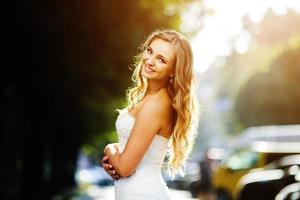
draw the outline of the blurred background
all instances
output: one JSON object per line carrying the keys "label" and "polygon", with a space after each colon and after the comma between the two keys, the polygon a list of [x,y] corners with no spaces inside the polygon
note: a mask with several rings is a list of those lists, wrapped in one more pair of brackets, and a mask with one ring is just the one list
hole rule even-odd
{"label": "blurred background", "polygon": [[189,38],[194,51],[194,67],[198,84],[198,95],[202,112],[197,140],[191,156],[185,168],[188,175],[171,180],[165,173],[165,179],[176,199],[300,199],[300,21],[300,2],[296,0],[151,0],[89,0],[40,1],[20,0],[6,2],[2,6],[2,49],[0,76],[1,154],[0,183],[1,199],[7,200],[24,199],[36,200],[45,199],[64,200],[114,199],[113,182],[104,172],[97,162],[106,144],[118,141],[115,129],[116,109],[125,106],[125,91],[132,84],[130,67],[140,45],[149,33],[158,28],[171,28],[181,32]]}

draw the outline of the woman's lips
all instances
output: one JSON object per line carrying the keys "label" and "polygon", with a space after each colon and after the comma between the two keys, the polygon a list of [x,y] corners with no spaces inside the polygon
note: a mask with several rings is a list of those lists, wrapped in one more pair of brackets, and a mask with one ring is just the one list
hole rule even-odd
{"label": "woman's lips", "polygon": [[145,63],[145,67],[146,71],[150,73],[155,72],[155,70],[150,67],[146,64]]}

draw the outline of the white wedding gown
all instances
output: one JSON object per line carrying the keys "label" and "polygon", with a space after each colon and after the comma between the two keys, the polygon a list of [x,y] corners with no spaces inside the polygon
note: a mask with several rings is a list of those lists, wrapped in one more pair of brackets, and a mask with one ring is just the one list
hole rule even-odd
{"label": "white wedding gown", "polygon": [[[156,135],[137,168],[133,175],[115,181],[115,199],[118,200],[169,200],[168,188],[161,174],[161,167],[164,159],[168,144],[168,139],[160,135]],[[135,122],[135,118],[134,118],[128,113],[127,109],[123,109],[120,113],[116,121],[116,127],[118,135],[119,141],[120,151],[122,152],[124,149],[132,129]]]}

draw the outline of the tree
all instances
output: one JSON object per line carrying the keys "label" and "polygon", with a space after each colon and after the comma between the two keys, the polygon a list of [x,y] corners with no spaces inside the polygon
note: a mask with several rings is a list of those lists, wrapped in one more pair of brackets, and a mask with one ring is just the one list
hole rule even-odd
{"label": "tree", "polygon": [[243,123],[247,126],[278,124],[300,124],[300,89],[299,91],[300,83],[300,48],[296,49],[291,49],[284,52],[276,59],[275,59],[271,65],[271,70],[266,73],[260,73],[251,78],[240,92],[237,98],[236,106],[236,110],[241,121]]}

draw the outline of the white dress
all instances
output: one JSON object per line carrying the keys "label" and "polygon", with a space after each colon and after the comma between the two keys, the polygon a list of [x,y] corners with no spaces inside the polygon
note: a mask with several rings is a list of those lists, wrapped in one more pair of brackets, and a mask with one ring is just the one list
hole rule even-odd
{"label": "white dress", "polygon": [[[170,200],[170,197],[168,193],[168,188],[161,174],[161,169],[167,148],[169,139],[159,135],[156,135],[138,166],[134,174],[128,177],[122,178],[114,182],[115,190],[115,199],[118,200]],[[116,127],[118,135],[119,141],[120,151],[122,152],[124,149],[132,129],[135,122],[135,118],[134,118],[128,113],[127,109],[123,109],[120,113],[116,121]]]}

